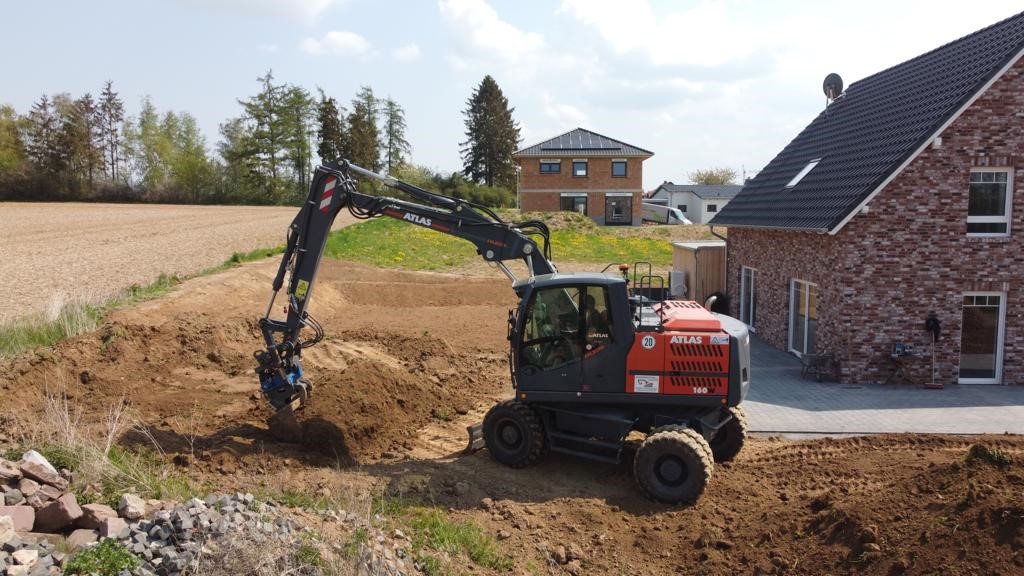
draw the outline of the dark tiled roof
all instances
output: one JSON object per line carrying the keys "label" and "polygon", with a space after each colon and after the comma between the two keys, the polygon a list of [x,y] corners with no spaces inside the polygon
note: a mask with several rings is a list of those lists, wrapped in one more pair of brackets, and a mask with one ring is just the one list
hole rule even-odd
{"label": "dark tiled roof", "polygon": [[734,198],[741,190],[744,187],[740,185],[708,185],[676,184],[668,182],[661,184],[649,197],[653,197],[661,191],[670,192],[691,192],[700,198]]}
{"label": "dark tiled roof", "polygon": [[[977,32],[854,83],[791,142],[712,220],[711,224],[823,231],[833,231],[874,191],[925,143],[1024,48],[1024,12]],[[787,183],[813,160],[822,159],[795,187],[786,190]]]}
{"label": "dark tiled roof", "polygon": [[582,155],[593,156],[641,156],[648,157],[653,156],[653,152],[580,128],[577,128],[553,138],[524,148],[515,152],[512,157],[533,156],[555,156],[578,153]]}

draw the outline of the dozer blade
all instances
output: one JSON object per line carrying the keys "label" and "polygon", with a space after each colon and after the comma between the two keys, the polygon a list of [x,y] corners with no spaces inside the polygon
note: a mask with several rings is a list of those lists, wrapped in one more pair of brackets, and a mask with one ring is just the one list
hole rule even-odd
{"label": "dozer blade", "polygon": [[482,423],[478,423],[467,426],[468,440],[468,444],[464,451],[465,454],[471,454],[484,447],[485,445],[482,429]]}

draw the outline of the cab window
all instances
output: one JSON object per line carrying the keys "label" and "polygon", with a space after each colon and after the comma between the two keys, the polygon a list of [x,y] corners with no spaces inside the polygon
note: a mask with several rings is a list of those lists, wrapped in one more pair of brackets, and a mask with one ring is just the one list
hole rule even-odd
{"label": "cab window", "polygon": [[613,341],[612,326],[607,289],[602,286],[587,286],[583,301],[583,318],[587,344],[600,346]]}
{"label": "cab window", "polygon": [[522,342],[521,357],[524,363],[547,369],[555,367],[578,358],[579,354],[579,335],[581,319],[578,303],[580,299],[580,287],[561,287],[540,290],[536,292],[526,311],[526,318]]}

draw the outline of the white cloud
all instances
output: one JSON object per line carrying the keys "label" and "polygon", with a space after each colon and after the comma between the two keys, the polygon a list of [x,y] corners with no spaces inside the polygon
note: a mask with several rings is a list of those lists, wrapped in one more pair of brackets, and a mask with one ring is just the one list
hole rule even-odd
{"label": "white cloud", "polygon": [[181,3],[208,8],[217,9],[262,17],[281,17],[301,20],[307,23],[311,23],[323,12],[332,5],[342,3],[347,0],[176,0]]}
{"label": "white cloud", "polygon": [[542,96],[543,108],[543,114],[549,121],[544,128],[557,132],[564,131],[578,127],[586,127],[589,123],[589,119],[586,113],[571,104],[557,103],[553,100],[549,93],[545,92]]}
{"label": "white cloud", "polygon": [[309,37],[303,39],[300,46],[306,52],[313,55],[320,55],[329,54],[343,56],[361,56],[370,52],[371,47],[368,41],[360,35],[349,31],[329,31],[320,39]]}
{"label": "white cloud", "polygon": [[392,58],[397,61],[402,62],[411,62],[419,59],[421,53],[420,48],[417,44],[408,44],[395,49],[392,53]]}
{"label": "white cloud", "polygon": [[764,30],[750,25],[729,13],[724,3],[705,1],[691,8],[667,14],[655,14],[647,0],[634,0],[626,10],[617,0],[564,0],[559,12],[568,14],[586,26],[593,28],[616,54],[623,55],[634,53],[642,55],[652,64],[659,66],[691,66],[712,67],[750,56],[762,41]]}
{"label": "white cloud", "polygon": [[469,59],[496,59],[502,63],[509,64],[522,60],[525,56],[538,52],[544,45],[544,39],[541,34],[524,31],[501,19],[496,11],[484,0],[440,0],[438,4],[443,19],[455,33],[455,39],[461,46],[463,53],[460,57],[456,57],[460,62]]}

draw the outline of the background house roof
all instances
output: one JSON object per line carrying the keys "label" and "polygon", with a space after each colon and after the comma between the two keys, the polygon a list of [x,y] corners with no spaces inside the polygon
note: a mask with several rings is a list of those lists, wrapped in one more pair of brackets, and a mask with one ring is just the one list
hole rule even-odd
{"label": "background house roof", "polygon": [[[989,82],[1020,54],[1024,44],[1024,12],[852,84],[764,168],[713,220],[710,224],[835,232],[845,219]],[[792,188],[785,186],[811,162],[820,158],[820,163]]]}
{"label": "background house roof", "polygon": [[524,148],[513,153],[513,157],[532,157],[557,156],[577,153],[589,156],[637,156],[648,157],[653,156],[653,152],[581,128],[577,128],[545,141]]}
{"label": "background house roof", "polygon": [[650,197],[655,197],[658,193],[663,191],[668,193],[691,192],[701,199],[714,198],[723,198],[732,199],[740,192],[743,186],[739,185],[710,185],[676,184],[667,181],[661,185],[652,193]]}

